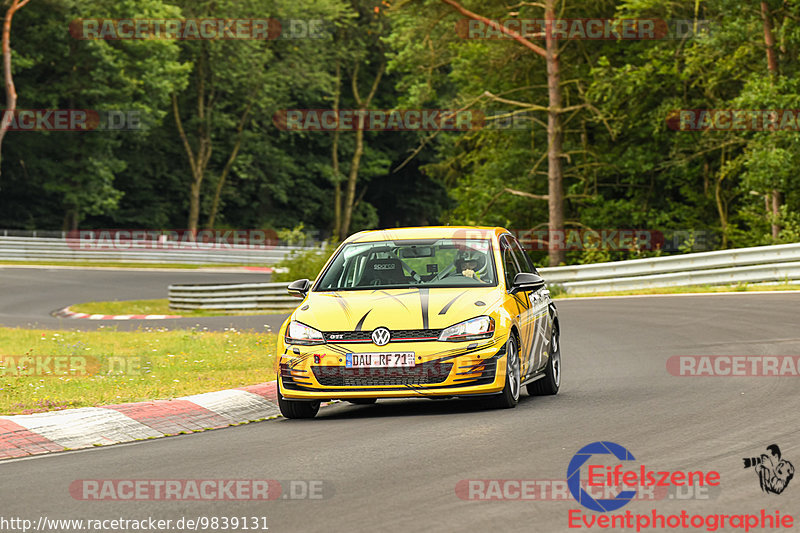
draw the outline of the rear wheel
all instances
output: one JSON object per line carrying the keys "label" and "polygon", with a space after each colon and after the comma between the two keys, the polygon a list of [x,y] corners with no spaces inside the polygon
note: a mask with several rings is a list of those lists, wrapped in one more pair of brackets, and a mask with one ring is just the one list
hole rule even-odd
{"label": "rear wheel", "polygon": [[530,396],[553,395],[557,394],[560,386],[561,372],[561,358],[558,331],[554,328],[551,338],[550,349],[550,354],[545,372],[545,376],[534,382],[527,385],[527,390]]}
{"label": "rear wheel", "polygon": [[521,385],[520,366],[519,353],[515,336],[511,333],[506,345],[506,372],[505,385],[503,391],[492,399],[495,407],[500,408],[514,408],[518,403]]}
{"label": "rear wheel", "polygon": [[376,403],[377,399],[378,398],[354,398],[356,399],[352,399],[346,400],[350,403],[356,405],[370,405]]}

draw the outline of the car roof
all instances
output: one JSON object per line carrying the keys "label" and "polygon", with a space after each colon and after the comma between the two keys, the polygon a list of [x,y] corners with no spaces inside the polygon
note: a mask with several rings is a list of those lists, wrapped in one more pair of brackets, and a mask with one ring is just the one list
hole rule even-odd
{"label": "car roof", "polygon": [[453,226],[427,226],[423,227],[411,227],[364,231],[357,233],[347,238],[345,242],[369,242],[393,240],[435,239],[446,238],[483,239],[501,235],[509,232],[505,228],[497,227]]}

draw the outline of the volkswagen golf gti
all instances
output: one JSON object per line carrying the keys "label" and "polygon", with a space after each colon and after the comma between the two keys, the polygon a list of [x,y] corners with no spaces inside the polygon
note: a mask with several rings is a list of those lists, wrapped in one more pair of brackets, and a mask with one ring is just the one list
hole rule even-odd
{"label": "volkswagen golf gti", "polygon": [[313,283],[305,278],[289,284],[289,293],[304,299],[280,328],[277,357],[278,400],[281,413],[288,418],[313,418],[323,401],[342,400],[365,405],[386,398],[482,397],[490,405],[507,409],[517,405],[523,385],[531,395],[556,395],[561,380],[560,328],[557,310],[545,283],[515,237],[504,228],[424,227],[360,232],[351,236],[338,247]]}

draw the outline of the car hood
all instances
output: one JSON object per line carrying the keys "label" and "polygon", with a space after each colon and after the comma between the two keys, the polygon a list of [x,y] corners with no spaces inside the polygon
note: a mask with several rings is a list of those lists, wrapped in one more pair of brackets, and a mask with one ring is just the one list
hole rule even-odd
{"label": "car hood", "polygon": [[370,331],[381,326],[391,329],[441,329],[464,320],[489,313],[494,304],[501,298],[503,290],[498,287],[423,288],[319,292],[311,292],[302,306],[295,311],[293,318],[321,331]]}

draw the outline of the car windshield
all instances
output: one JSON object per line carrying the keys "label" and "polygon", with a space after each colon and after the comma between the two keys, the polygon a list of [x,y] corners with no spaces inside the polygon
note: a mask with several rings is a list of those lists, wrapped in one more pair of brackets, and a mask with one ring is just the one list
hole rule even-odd
{"label": "car windshield", "polygon": [[497,285],[497,277],[490,240],[438,239],[408,240],[386,241],[346,244],[338,253],[320,278],[314,291],[326,291],[415,287],[433,288],[456,287],[483,287]]}

